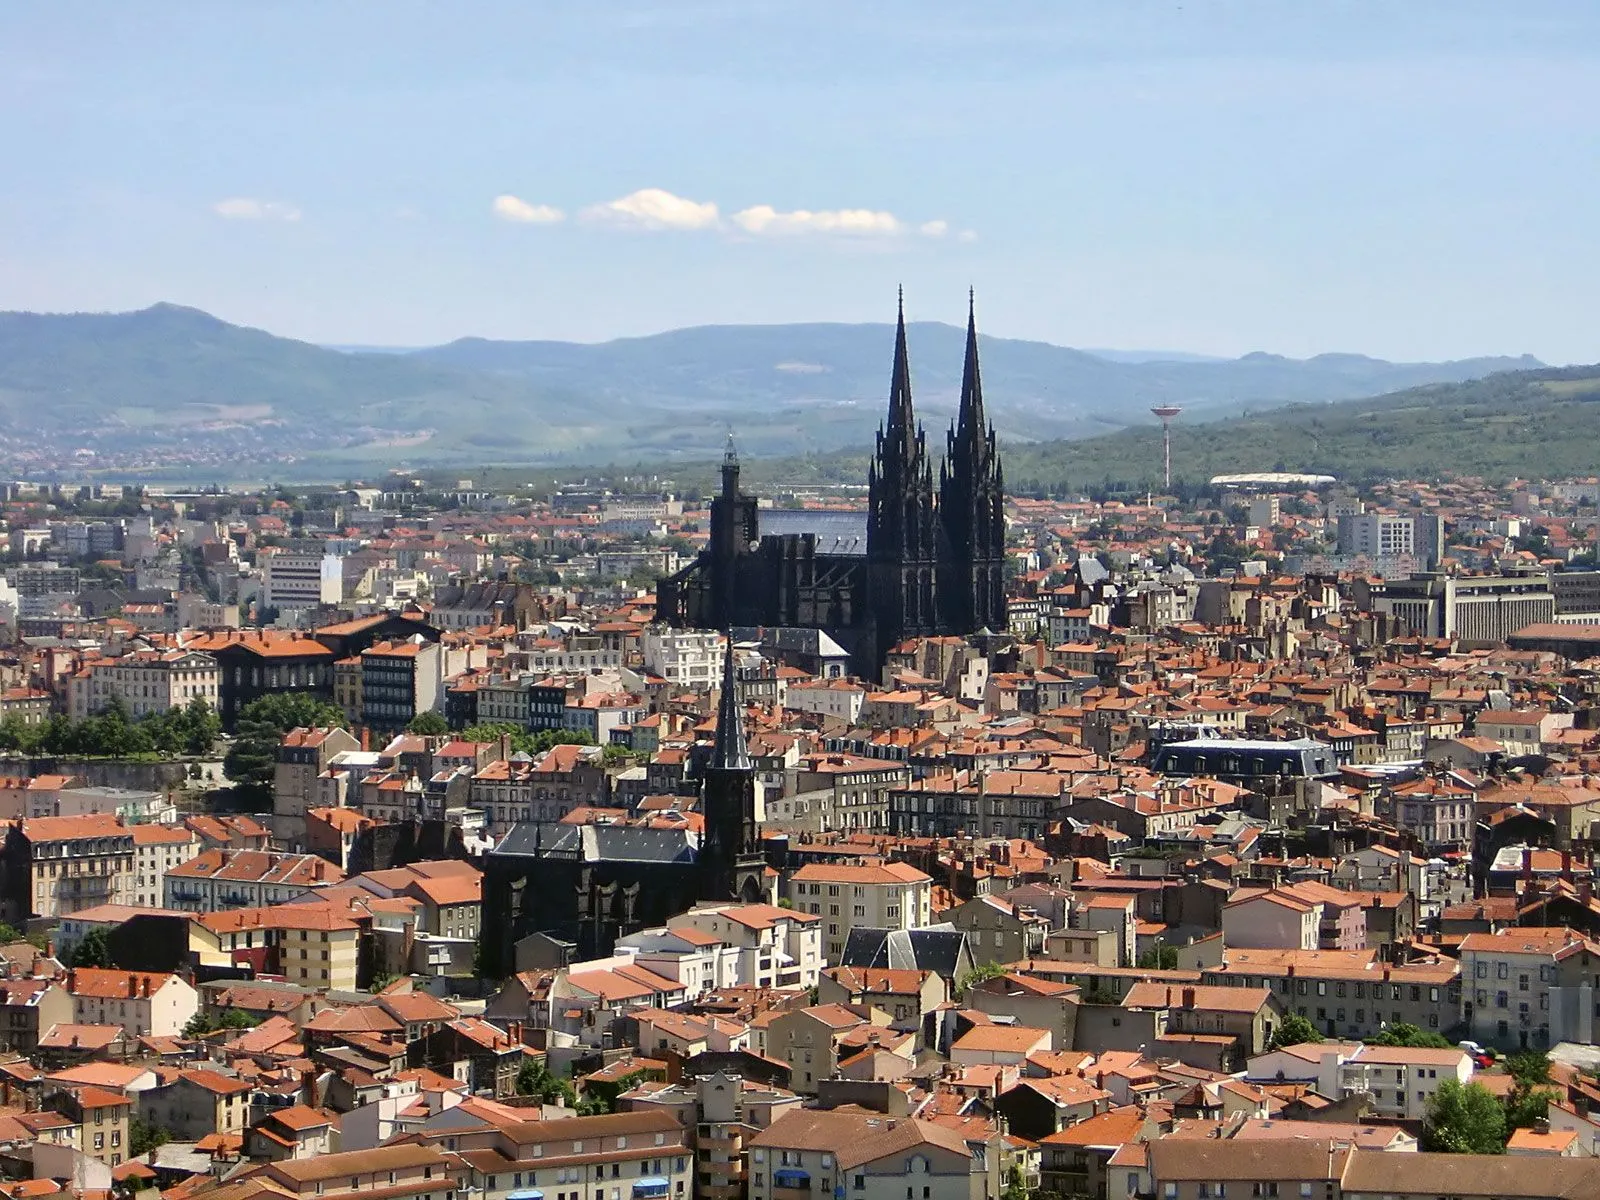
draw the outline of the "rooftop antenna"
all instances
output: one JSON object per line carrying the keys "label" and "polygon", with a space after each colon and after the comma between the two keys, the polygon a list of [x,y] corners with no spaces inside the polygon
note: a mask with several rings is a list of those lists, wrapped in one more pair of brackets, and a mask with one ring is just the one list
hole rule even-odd
{"label": "rooftop antenna", "polygon": [[1183,411],[1181,407],[1172,405],[1153,406],[1150,411],[1161,420],[1163,431],[1164,488],[1170,489],[1171,483],[1170,436],[1171,422]]}

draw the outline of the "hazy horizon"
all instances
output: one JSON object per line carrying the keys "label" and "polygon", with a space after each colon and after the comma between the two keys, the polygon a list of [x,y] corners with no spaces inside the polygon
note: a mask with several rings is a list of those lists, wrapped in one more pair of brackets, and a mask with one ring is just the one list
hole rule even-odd
{"label": "hazy horizon", "polygon": [[149,5],[14,6],[0,13],[0,119],[17,183],[0,196],[0,309],[114,312],[166,300],[315,344],[413,349],[466,337],[599,342],[696,325],[888,322],[902,282],[910,320],[962,321],[970,284],[985,333],[1064,346],[1233,358],[1257,350],[1297,358],[1340,352],[1411,362],[1529,353],[1554,364],[1600,360],[1592,330],[1600,263],[1588,198],[1600,173],[1600,8],[1570,0],[1519,10],[1485,0],[1291,7],[1264,0],[1118,4],[1019,0],[994,13],[947,0],[874,4],[721,1],[434,5],[411,2],[226,8],[169,0]]}

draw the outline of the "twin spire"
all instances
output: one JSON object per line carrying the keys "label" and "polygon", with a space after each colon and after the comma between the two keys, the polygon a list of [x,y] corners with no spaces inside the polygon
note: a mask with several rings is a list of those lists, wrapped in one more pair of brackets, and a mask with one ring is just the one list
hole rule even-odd
{"label": "twin spire", "polygon": [[[882,446],[891,452],[884,457],[911,458],[914,444],[920,435],[914,417],[902,287],[899,291],[895,348],[888,417],[880,437]],[[975,290],[969,287],[969,310],[960,405],[950,445],[951,450],[981,447],[992,438],[983,403],[975,319]]]}

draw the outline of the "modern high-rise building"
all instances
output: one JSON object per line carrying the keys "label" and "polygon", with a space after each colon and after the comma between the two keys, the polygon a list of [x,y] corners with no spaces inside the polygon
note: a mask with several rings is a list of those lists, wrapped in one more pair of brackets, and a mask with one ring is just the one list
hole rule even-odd
{"label": "modern high-rise building", "polygon": [[1424,569],[1436,569],[1443,555],[1443,522],[1438,516],[1427,514],[1400,515],[1364,512],[1343,514],[1338,517],[1338,554],[1374,558],[1413,556]]}
{"label": "modern high-rise building", "polygon": [[343,597],[343,562],[340,556],[328,553],[292,551],[267,547],[260,554],[261,582],[261,607],[282,611],[339,604]]}

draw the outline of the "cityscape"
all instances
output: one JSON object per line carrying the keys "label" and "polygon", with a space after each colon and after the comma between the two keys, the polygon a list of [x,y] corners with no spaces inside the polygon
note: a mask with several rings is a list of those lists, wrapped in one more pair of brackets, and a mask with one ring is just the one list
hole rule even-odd
{"label": "cityscape", "polygon": [[[0,306],[0,453],[0,1193],[116,1200],[1300,1200],[1600,1200],[1600,396],[1586,212],[1600,26],[1581,6],[1308,10],[943,4],[512,6],[186,11],[163,1],[83,29],[36,4],[0,17],[0,117],[38,188],[0,199]],[[1578,146],[1566,191],[1520,185],[1538,139]],[[971,140],[971,164],[933,170],[952,133]]]}

